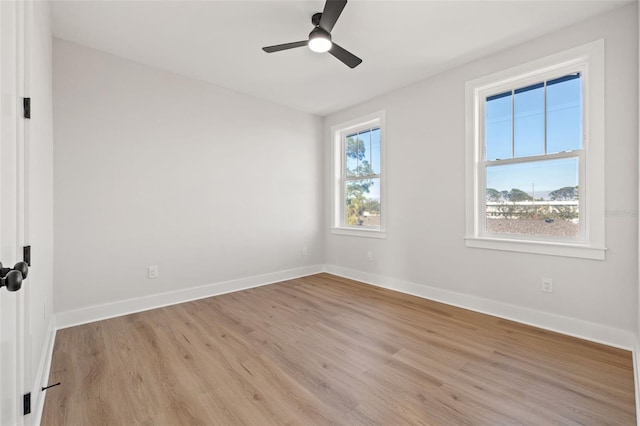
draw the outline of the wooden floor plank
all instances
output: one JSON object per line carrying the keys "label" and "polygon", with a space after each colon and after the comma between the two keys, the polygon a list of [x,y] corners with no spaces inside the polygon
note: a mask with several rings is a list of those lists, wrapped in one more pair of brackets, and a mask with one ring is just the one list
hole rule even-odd
{"label": "wooden floor plank", "polygon": [[49,382],[63,382],[47,392],[42,425],[51,425],[395,425],[607,424],[636,425],[632,353],[564,335],[325,274],[317,275],[60,330],[56,339]]}

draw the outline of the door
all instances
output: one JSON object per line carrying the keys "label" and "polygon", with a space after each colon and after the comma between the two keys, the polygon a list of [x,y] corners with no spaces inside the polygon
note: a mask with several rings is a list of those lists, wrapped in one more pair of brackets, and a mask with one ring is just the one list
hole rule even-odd
{"label": "door", "polygon": [[[20,247],[24,234],[24,129],[22,99],[24,88],[24,67],[25,63],[24,34],[24,3],[20,1],[0,1],[0,260],[4,267],[11,267],[22,258]],[[23,395],[26,383],[24,375],[26,354],[24,337],[25,301],[24,291],[9,291],[4,286],[0,290],[0,425],[23,425]]]}

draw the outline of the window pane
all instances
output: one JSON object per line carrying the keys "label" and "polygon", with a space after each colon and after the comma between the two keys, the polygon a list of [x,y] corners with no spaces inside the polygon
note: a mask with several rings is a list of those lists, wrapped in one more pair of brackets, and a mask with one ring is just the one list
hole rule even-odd
{"label": "window pane", "polygon": [[499,233],[537,235],[574,238],[579,236],[578,182],[578,157],[541,161],[486,167],[486,228],[488,233]]}
{"label": "window pane", "polygon": [[371,166],[373,173],[377,175],[380,174],[381,167],[380,164],[380,128],[376,128],[371,131]]}
{"label": "window pane", "polygon": [[544,154],[544,137],[545,133],[544,126],[544,83],[538,84],[515,90],[514,107],[514,157],[521,157]]}
{"label": "window pane", "polygon": [[574,74],[553,80],[547,82],[547,153],[555,153],[565,151],[569,151],[581,148],[582,134],[582,104],[581,81],[580,74]]}
{"label": "window pane", "polygon": [[380,226],[380,178],[373,179],[365,179],[346,182],[345,213],[345,224],[352,226]]}
{"label": "window pane", "polygon": [[345,151],[346,177],[363,177],[372,175],[376,175],[380,173],[380,128],[375,128],[347,136]]}
{"label": "window pane", "polygon": [[358,139],[356,134],[347,136],[346,143],[345,151],[346,161],[345,160],[346,168],[346,177],[352,177],[357,176],[359,154],[358,149]]}
{"label": "window pane", "polygon": [[359,132],[358,136],[359,144],[359,161],[358,176],[368,176],[372,174],[371,165],[371,131],[369,130]]}
{"label": "window pane", "polygon": [[491,160],[512,158],[512,94],[509,92],[489,97],[486,99],[485,112],[485,122],[486,160]]}

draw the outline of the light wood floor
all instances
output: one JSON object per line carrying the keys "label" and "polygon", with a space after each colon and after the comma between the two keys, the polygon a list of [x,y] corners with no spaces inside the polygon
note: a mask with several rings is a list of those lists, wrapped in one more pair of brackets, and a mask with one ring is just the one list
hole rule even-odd
{"label": "light wood floor", "polygon": [[49,383],[63,382],[47,392],[42,425],[172,425],[369,424],[390,425],[413,424],[446,425],[480,424],[485,425],[516,424],[540,425],[583,424],[635,425],[632,353],[324,274],[318,275],[99,322],[58,331]]}

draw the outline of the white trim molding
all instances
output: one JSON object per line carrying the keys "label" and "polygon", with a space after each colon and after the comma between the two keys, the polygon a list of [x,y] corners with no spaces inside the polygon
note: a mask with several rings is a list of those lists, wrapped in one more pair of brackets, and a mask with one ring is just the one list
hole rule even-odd
{"label": "white trim molding", "polygon": [[595,260],[605,260],[605,253],[607,249],[604,247],[595,247],[586,245],[572,244],[566,244],[554,242],[549,242],[527,241],[504,238],[500,239],[484,237],[465,237],[466,247],[510,251],[533,253],[547,255],[588,259]]}
{"label": "white trim molding", "polygon": [[32,425],[40,425],[46,396],[46,392],[41,390],[44,387],[48,385],[56,333],[55,322],[54,317],[51,317],[44,346],[34,383],[35,383],[35,387],[31,390],[32,398]]}
{"label": "white trim molding", "polygon": [[355,280],[376,286],[400,292],[485,314],[494,316],[598,343],[627,350],[633,350],[635,343],[635,332],[550,313],[461,293],[390,277],[355,270],[334,265],[325,265],[325,271],[331,274]]}
{"label": "white trim molding", "polygon": [[73,310],[61,312],[55,315],[56,328],[61,329],[148,310],[224,294],[316,274],[324,271],[323,265],[312,265],[303,267],[233,280],[184,289],[98,305],[95,305]]}

